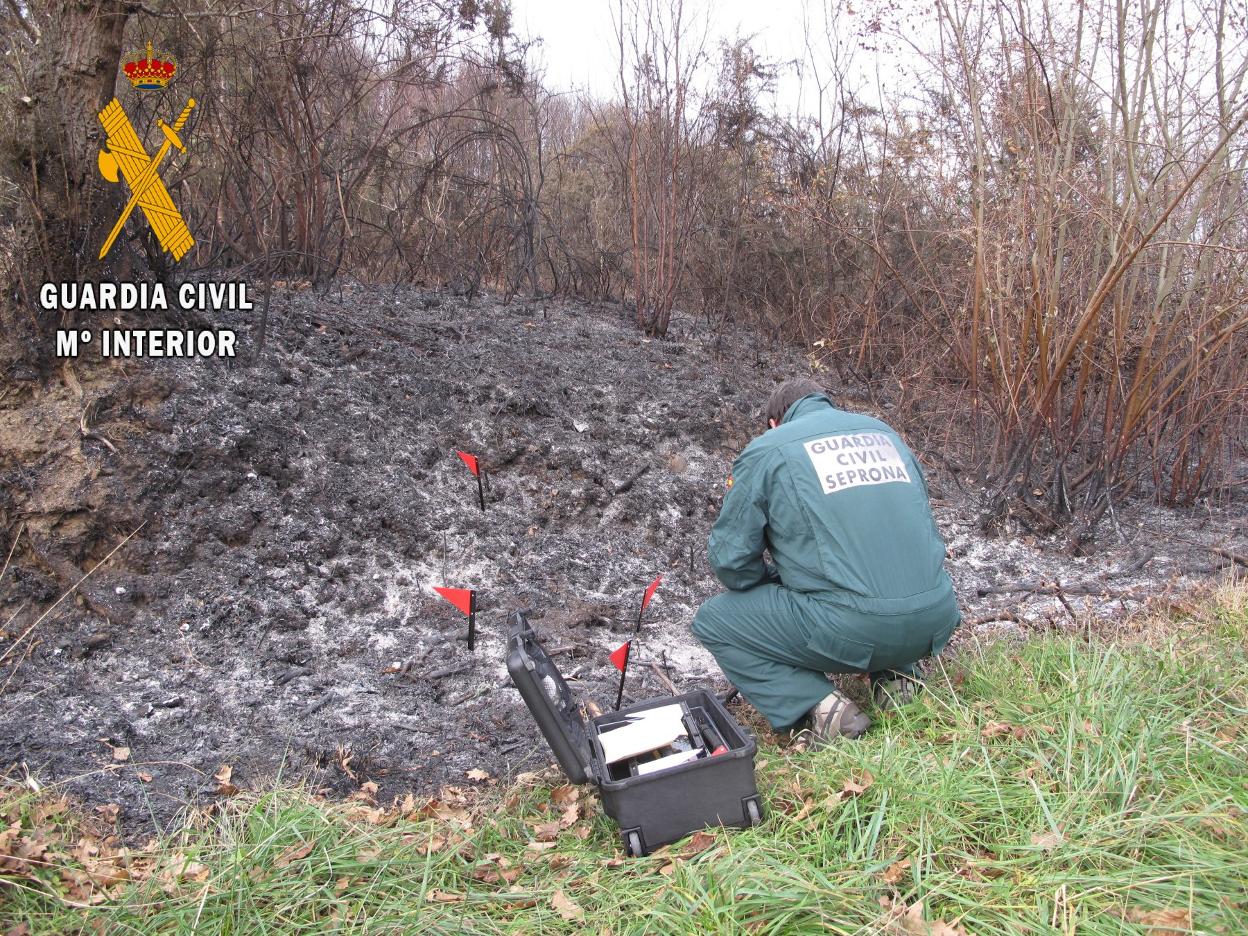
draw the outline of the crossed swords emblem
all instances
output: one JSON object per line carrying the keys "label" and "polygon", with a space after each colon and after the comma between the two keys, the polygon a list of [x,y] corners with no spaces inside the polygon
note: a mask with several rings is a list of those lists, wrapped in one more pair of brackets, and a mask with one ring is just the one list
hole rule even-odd
{"label": "crossed swords emblem", "polygon": [[172,146],[185,153],[186,149],[178,135],[197,102],[191,98],[171,127],[162,120],[156,121],[165,138],[154,155],[149,157],[118,100],[114,98],[98,115],[107,135],[107,149],[100,149],[98,156],[99,171],[106,180],[116,183],[123,175],[130,188],[131,195],[100,251],[100,260],[106,256],[136,206],[141,209],[156,235],[161,248],[171,253],[179,261],[194,243],[194,239],[158,174],[159,168]]}

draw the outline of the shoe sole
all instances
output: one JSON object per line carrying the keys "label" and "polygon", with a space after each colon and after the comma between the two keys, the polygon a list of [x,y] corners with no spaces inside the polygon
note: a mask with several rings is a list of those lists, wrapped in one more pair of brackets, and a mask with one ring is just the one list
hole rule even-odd
{"label": "shoe sole", "polygon": [[852,722],[836,734],[829,737],[822,737],[811,730],[808,748],[812,750],[817,750],[840,739],[855,740],[864,736],[871,726],[871,720],[864,714],[860,713],[859,719]]}

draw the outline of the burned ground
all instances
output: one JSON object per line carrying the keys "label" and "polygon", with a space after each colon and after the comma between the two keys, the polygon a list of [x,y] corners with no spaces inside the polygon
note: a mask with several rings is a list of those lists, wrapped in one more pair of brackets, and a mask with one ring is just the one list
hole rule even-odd
{"label": "burned ground", "polygon": [[[797,350],[763,347],[746,333],[713,336],[689,323],[665,341],[646,341],[618,307],[460,299],[439,293],[340,286],[323,295],[299,290],[277,296],[262,365],[196,361],[102,366],[0,397],[5,551],[22,533],[1,583],[0,767],[67,786],[90,803],[118,803],[129,831],[168,823],[185,803],[210,801],[228,764],[233,785],[267,784],[277,772],[340,796],[374,780],[382,797],[467,783],[470,769],[500,777],[552,761],[507,677],[502,653],[509,614],[525,608],[577,692],[606,705],[616,682],[606,654],[630,635],[642,589],[659,572],[664,580],[637,642],[629,691],[635,699],[665,692],[660,672],[680,687],[724,682],[688,631],[696,605],[718,589],[705,560],[705,543],[734,454],[750,439],[772,382],[809,367]],[[981,491],[919,444],[967,621],[957,640],[1024,634],[1035,628],[1082,627],[1085,609],[1112,620],[1219,572],[1208,544],[1243,549],[1243,500],[1181,512],[1131,504],[1103,520],[1090,556],[1067,558],[1060,534],[1046,538],[1007,522],[1003,536],[983,534]],[[464,618],[432,592],[437,584],[478,589],[480,635],[475,655],[466,651]],[[68,600],[34,624],[68,586],[137,528],[134,536]],[[456,448],[478,453],[487,473],[485,513]],[[848,406],[866,405],[854,388],[842,388]]]}

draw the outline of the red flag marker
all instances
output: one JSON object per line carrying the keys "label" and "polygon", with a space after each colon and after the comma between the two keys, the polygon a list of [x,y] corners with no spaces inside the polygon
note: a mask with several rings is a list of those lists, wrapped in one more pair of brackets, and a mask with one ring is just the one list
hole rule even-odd
{"label": "red flag marker", "polygon": [[[618,711],[622,702],[622,697],[631,642],[631,640],[624,644],[610,655],[611,662],[621,671],[620,683],[617,695],[616,710]],[[642,616],[661,582],[661,575],[657,575],[649,585],[646,590],[640,607],[634,632],[634,638],[640,631]]]}
{"label": "red flag marker", "polygon": [[456,453],[476,478],[477,482],[480,508],[484,514],[485,511],[482,478],[479,462],[476,456],[466,452],[457,450]]}
{"label": "red flag marker", "polygon": [[641,625],[642,615],[647,607],[660,584],[662,575],[658,575],[650,584],[647,588],[638,614],[635,633],[639,633]]}
{"label": "red flag marker", "polygon": [[618,670],[622,671],[626,668],[630,651],[630,646],[631,642],[626,642],[610,654],[609,658],[612,663]]}
{"label": "red flag marker", "polygon": [[627,641],[609,655],[610,660],[621,673],[615,708],[617,712],[622,704],[622,698],[631,646],[631,641]]}
{"label": "red flag marker", "polygon": [[648,587],[645,593],[642,604],[641,609],[644,612],[660,584],[662,575],[658,575]]}
{"label": "red flag marker", "polygon": [[435,591],[469,618],[468,641],[468,649],[475,652],[475,591],[470,589],[435,587]]}
{"label": "red flag marker", "polygon": [[473,596],[473,591],[469,589],[434,587],[436,592],[462,612],[468,614],[472,612]]}

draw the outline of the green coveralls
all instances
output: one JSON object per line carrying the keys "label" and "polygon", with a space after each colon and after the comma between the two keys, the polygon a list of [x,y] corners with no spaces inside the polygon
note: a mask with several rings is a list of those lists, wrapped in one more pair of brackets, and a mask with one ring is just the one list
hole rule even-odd
{"label": "green coveralls", "polygon": [[[709,539],[709,559],[716,576],[730,590],[705,601],[694,618],[693,631],[731,681],[777,730],[794,726],[831,690],[825,674],[908,669],[916,660],[943,650],[960,618],[952,583],[942,564],[946,550],[932,519],[925,480],[915,457],[891,428],[875,418],[837,410],[823,394],[811,394],[791,405],[780,424],[752,441],[734,462],[731,485]],[[770,550],[774,568],[764,563],[764,550]]]}

